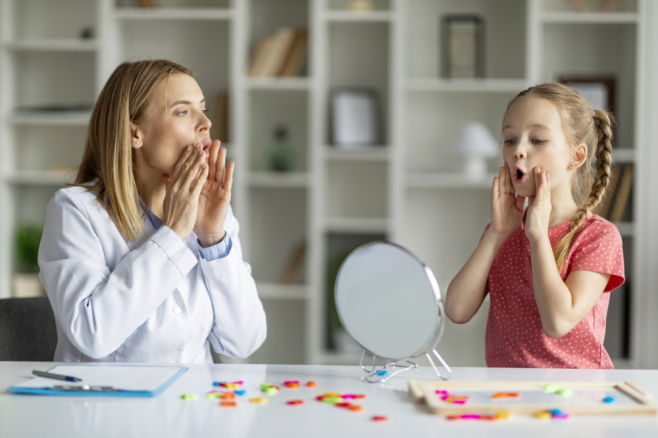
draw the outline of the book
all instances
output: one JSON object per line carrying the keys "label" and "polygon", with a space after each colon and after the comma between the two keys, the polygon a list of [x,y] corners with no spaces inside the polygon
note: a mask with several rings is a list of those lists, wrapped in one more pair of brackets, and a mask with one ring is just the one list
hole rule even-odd
{"label": "book", "polygon": [[304,241],[294,249],[282,274],[280,278],[280,283],[286,284],[290,284],[294,282],[300,270],[304,260],[306,249],[306,245]]}
{"label": "book", "polygon": [[213,102],[210,135],[211,139],[215,140],[215,139],[219,140],[223,143],[228,142],[228,111],[229,113],[228,103],[229,97],[227,92],[223,92],[217,94]]}
{"label": "book", "polygon": [[617,196],[611,208],[608,218],[611,222],[621,222],[629,202],[630,198],[633,180],[633,176],[634,172],[632,163],[625,166],[620,179]]}
{"label": "book", "polygon": [[248,75],[252,77],[260,76],[264,63],[267,57],[267,51],[271,48],[272,38],[270,37],[266,37],[258,40],[253,51],[251,59],[250,66],[248,71]]}
{"label": "book", "polygon": [[592,212],[602,217],[607,219],[609,216],[611,207],[613,203],[617,196],[617,192],[619,181],[620,173],[620,169],[616,166],[614,166],[611,171],[610,180],[603,197],[598,205],[594,208]]}
{"label": "book", "polygon": [[299,75],[303,66],[306,57],[308,38],[308,29],[300,29],[295,32],[295,35],[292,43],[280,70],[278,75],[284,77],[293,77]]}
{"label": "book", "polygon": [[291,28],[282,28],[272,37],[273,39],[270,47],[266,47],[266,58],[263,64],[262,72],[260,70],[256,76],[271,77],[278,75],[282,65],[289,50],[295,34],[295,31]]}

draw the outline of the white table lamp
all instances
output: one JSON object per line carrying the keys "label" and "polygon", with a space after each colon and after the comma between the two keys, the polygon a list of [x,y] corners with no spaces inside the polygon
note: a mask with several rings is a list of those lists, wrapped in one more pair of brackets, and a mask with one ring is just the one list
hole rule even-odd
{"label": "white table lamp", "polygon": [[495,157],[498,152],[499,145],[485,125],[479,122],[469,122],[462,125],[453,144],[454,152],[458,155],[464,157],[464,162],[463,173],[471,177],[484,177],[487,171],[486,158]]}

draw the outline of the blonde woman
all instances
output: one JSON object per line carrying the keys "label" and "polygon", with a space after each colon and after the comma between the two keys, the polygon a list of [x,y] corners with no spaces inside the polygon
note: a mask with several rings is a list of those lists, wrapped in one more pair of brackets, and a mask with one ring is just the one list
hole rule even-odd
{"label": "blonde woman", "polygon": [[226,150],[216,141],[211,141],[204,97],[190,69],[164,59],[122,64],[114,71],[102,91],[92,113],[83,157],[74,186],[58,191],[48,206],[39,256],[40,276],[54,310],[59,334],[55,360],[70,362],[163,362],[212,363],[209,343],[219,353],[238,358],[247,357],[260,346],[266,337],[266,319],[249,266],[243,259],[238,235],[239,225],[230,208],[233,162],[225,166]]}

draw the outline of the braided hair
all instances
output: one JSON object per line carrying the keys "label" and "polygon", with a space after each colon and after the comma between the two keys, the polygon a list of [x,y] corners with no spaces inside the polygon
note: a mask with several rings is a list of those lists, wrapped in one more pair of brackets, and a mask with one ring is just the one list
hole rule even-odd
{"label": "braided hair", "polygon": [[[584,143],[587,147],[587,156],[585,162],[577,169],[572,181],[572,194],[576,203],[579,207],[571,222],[569,231],[557,244],[554,249],[554,255],[558,271],[561,272],[573,240],[574,233],[580,226],[590,211],[599,204],[609,183],[611,174],[613,134],[612,128],[614,121],[610,113],[600,110],[593,110],[579,93],[566,85],[555,83],[547,83],[532,87],[523,91],[510,101],[507,107],[507,112],[515,102],[522,97],[531,95],[545,99],[555,104],[561,117],[562,128],[569,145],[573,148]],[[591,163],[596,158],[595,166]]]}

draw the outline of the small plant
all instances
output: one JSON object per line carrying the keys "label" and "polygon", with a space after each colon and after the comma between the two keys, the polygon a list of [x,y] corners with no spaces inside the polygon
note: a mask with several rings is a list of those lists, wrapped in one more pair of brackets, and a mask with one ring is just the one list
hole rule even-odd
{"label": "small plant", "polygon": [[16,231],[16,254],[17,270],[21,272],[39,272],[38,257],[39,247],[42,235],[42,227],[32,223],[25,223],[17,226]]}

